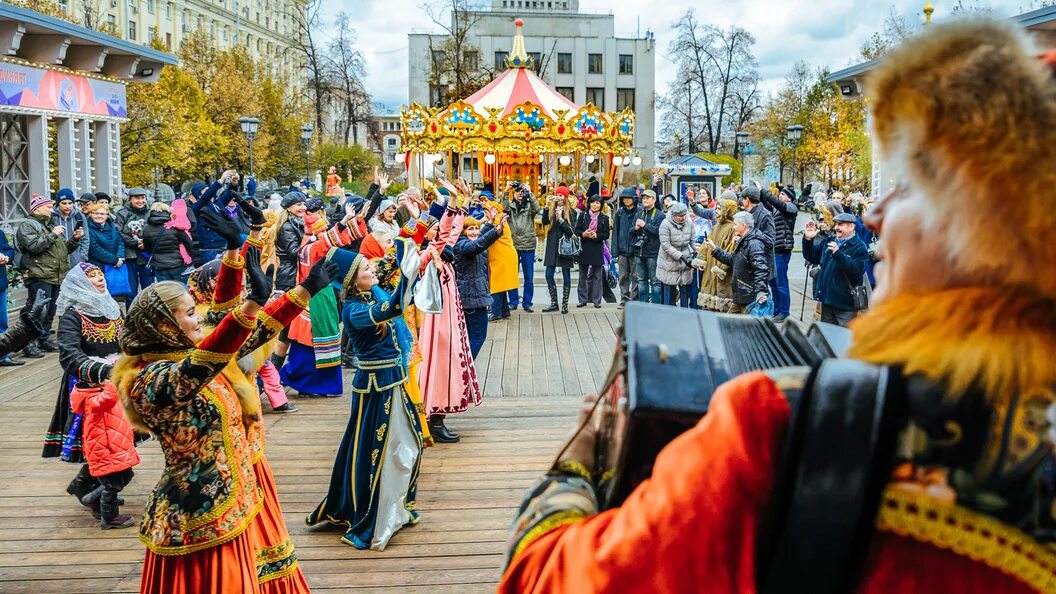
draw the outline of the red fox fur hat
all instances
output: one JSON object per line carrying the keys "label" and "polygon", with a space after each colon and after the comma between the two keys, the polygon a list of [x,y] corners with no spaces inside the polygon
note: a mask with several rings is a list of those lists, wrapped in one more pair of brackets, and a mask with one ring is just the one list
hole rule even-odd
{"label": "red fox fur hat", "polygon": [[951,264],[962,277],[979,279],[992,286],[1019,287],[1033,291],[1046,298],[1056,298],[1056,164],[1056,78],[1026,34],[1009,23],[984,18],[932,26],[887,55],[868,79],[875,134],[889,167],[899,181],[925,196],[934,208],[934,220],[945,226],[945,232],[936,235],[946,242]]}

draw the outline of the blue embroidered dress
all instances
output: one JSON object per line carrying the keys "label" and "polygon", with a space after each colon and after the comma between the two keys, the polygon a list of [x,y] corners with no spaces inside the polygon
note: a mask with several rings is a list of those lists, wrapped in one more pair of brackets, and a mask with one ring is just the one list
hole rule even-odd
{"label": "blue embroidered dress", "polygon": [[404,387],[407,377],[395,321],[402,316],[404,294],[411,289],[405,278],[401,280],[391,295],[375,285],[370,291],[349,296],[342,312],[344,327],[359,364],[352,383],[351,416],[338,451],[327,496],[305,521],[311,526],[323,521],[348,527],[341,541],[361,549],[383,550],[391,536],[404,525],[417,523],[419,517],[415,507],[415,497],[423,446],[419,417]]}

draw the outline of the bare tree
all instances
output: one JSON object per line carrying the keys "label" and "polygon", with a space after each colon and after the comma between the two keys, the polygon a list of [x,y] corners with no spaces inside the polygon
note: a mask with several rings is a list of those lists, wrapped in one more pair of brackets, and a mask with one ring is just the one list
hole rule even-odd
{"label": "bare tree", "polygon": [[482,58],[479,47],[471,41],[471,32],[481,18],[479,8],[468,0],[437,0],[421,5],[434,23],[445,33],[440,36],[429,36],[429,54],[430,72],[429,83],[434,106],[444,105],[452,101],[465,98],[491,81],[495,74]]}
{"label": "bare tree", "polygon": [[308,79],[308,87],[314,107],[315,129],[320,132],[313,136],[320,143],[323,129],[323,108],[330,92],[330,82],[327,77],[328,66],[324,50],[319,44],[318,33],[322,27],[321,8],[322,0],[308,0],[302,3],[298,2],[289,3],[294,9],[290,16],[293,23],[297,43],[293,50],[304,58]]}
{"label": "bare tree", "polygon": [[362,55],[354,46],[357,32],[351,27],[349,16],[342,12],[337,15],[335,22],[338,33],[337,37],[331,41],[327,49],[328,77],[334,84],[330,87],[335,100],[340,103],[342,116],[339,120],[340,124],[334,135],[342,138],[345,144],[353,143],[358,144],[358,125],[370,120],[372,104],[371,98],[363,83],[365,67]]}
{"label": "bare tree", "polygon": [[700,150],[701,129],[697,127],[696,120],[701,112],[701,99],[697,93],[697,86],[693,84],[693,72],[680,67],[674,83],[667,95],[658,97],[658,106],[662,112],[660,133],[662,137],[669,139],[670,154],[661,155],[665,158],[672,158],[682,154],[693,154]]}

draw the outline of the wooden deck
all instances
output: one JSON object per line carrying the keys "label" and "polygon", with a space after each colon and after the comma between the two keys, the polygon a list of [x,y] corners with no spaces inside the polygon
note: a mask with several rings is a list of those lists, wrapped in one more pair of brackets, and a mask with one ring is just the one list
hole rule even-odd
{"label": "wooden deck", "polygon": [[[309,529],[302,521],[326,492],[335,451],[348,418],[349,398],[296,401],[301,411],[290,415],[266,414],[268,458],[276,475],[281,502],[306,578],[315,592],[493,592],[505,548],[506,530],[527,488],[546,467],[571,428],[583,394],[597,389],[608,369],[618,317],[614,305],[600,309],[574,309],[572,315],[516,313],[511,320],[492,324],[477,366],[485,395],[483,405],[447,422],[464,437],[460,444],[437,446],[426,451],[418,498],[422,523],[398,533],[384,552],[358,551],[339,542],[340,533],[324,528]],[[40,458],[43,436],[51,417],[60,377],[56,354],[20,367],[0,370],[0,593],[138,592],[144,548],[136,538],[136,529],[101,531],[95,521],[64,490],[78,467]],[[139,515],[163,465],[159,447],[154,440],[140,446],[142,461],[125,493],[125,512]],[[537,283],[537,302],[544,306],[545,284]]]}

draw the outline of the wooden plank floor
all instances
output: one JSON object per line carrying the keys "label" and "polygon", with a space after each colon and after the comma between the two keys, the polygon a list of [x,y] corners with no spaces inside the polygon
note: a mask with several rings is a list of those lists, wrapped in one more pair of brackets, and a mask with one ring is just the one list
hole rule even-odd
{"label": "wooden plank floor", "polygon": [[[308,582],[315,592],[493,592],[505,548],[506,530],[525,491],[549,463],[572,426],[584,392],[597,390],[608,369],[619,312],[608,304],[602,309],[574,309],[572,315],[515,313],[511,320],[490,324],[488,340],[478,358],[485,397],[483,405],[464,414],[449,417],[448,425],[463,435],[462,443],[431,448],[425,454],[418,498],[422,522],[397,534],[384,552],[358,551],[339,542],[340,531],[307,527],[302,521],[326,492],[334,454],[348,418],[349,396],[330,400],[296,400],[301,412],[289,415],[266,414],[268,458],[276,476],[282,506]],[[101,531],[95,521],[64,490],[78,467],[40,457],[43,436],[52,415],[60,375],[56,354],[20,367],[0,370],[0,593],[137,592],[145,548],[136,538],[136,529]],[[163,466],[159,447],[153,440],[140,446],[142,461],[125,493],[125,511],[139,516]],[[545,307],[545,284],[538,280],[537,307]]]}

